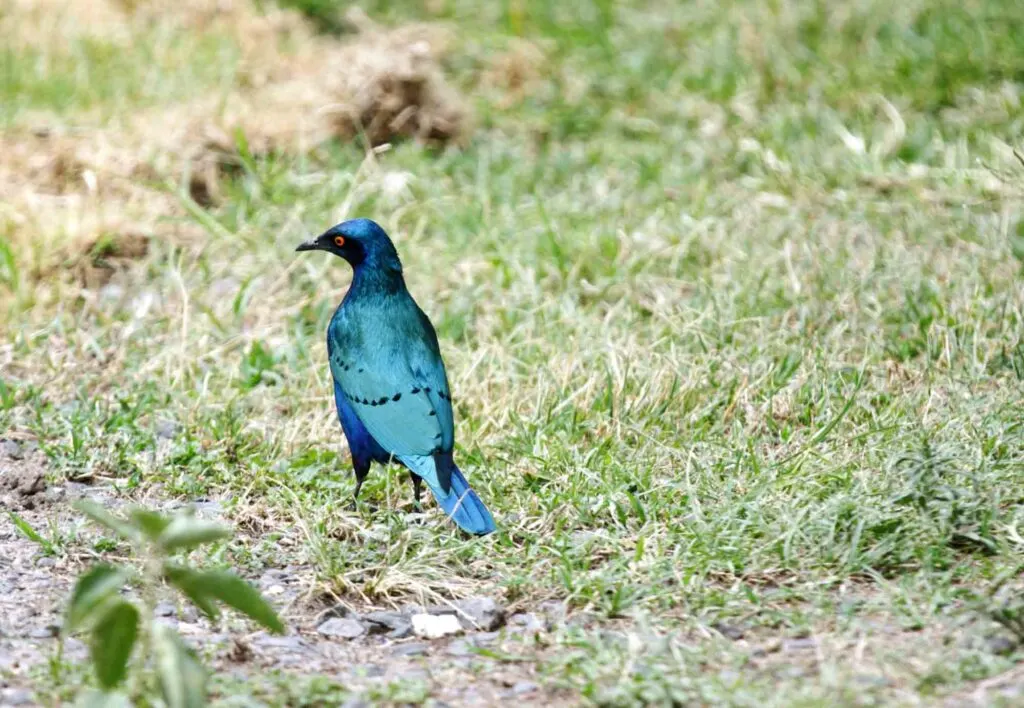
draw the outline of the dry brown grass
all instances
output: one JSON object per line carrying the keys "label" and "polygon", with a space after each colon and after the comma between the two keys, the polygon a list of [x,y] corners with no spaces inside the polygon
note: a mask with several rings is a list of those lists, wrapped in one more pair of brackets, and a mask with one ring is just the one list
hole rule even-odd
{"label": "dry brown grass", "polygon": [[517,38],[511,41],[508,48],[492,57],[482,78],[484,85],[500,90],[504,95],[499,104],[505,106],[511,105],[536,91],[541,82],[547,54],[540,44],[525,39]]}
{"label": "dry brown grass", "polygon": [[229,37],[240,50],[239,81],[226,92],[203,96],[179,105],[162,105],[100,123],[88,115],[63,122],[36,114],[0,136],[0,216],[21,254],[37,250],[62,255],[57,264],[45,257],[34,272],[54,274],[54,266],[87,261],[96,241],[143,233],[172,237],[202,236],[201,228],[166,218],[185,214],[176,186],[187,182],[189,196],[202,207],[220,202],[222,178],[237,164],[238,136],[242,134],[252,155],[307,153],[329,139],[359,140],[374,146],[404,137],[440,143],[465,139],[470,113],[459,93],[446,82],[439,62],[449,47],[449,34],[439,26],[419,24],[390,29],[379,26],[361,12],[351,11],[347,17],[357,34],[345,43],[315,35],[304,19],[292,12],[277,9],[264,13],[245,0],[187,0],[179,3],[82,1],[31,3],[18,0],[3,20],[3,36],[21,38],[53,52],[65,51],[69,39],[85,35],[126,42],[133,32],[159,24],[164,32],[210,33]]}

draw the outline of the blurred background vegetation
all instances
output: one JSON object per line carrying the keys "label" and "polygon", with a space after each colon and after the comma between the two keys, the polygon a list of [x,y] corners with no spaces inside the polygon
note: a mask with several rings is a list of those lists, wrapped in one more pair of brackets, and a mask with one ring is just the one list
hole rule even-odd
{"label": "blurred background vegetation", "polygon": [[[482,685],[505,670],[539,681],[538,702],[576,699],[604,705],[709,703],[799,705],[1020,700],[1019,637],[997,618],[1019,617],[1024,448],[1020,411],[1024,363],[1024,14],[1018,0],[584,2],[433,0],[347,4],[328,1],[2,0],[0,45],[0,436],[39,443],[50,486],[77,480],[112,488],[118,500],[213,501],[244,533],[212,556],[257,576],[267,568],[298,567],[304,588],[370,607],[487,593],[524,612],[556,600],[576,619],[475,665]],[[298,242],[352,215],[376,218],[395,237],[412,291],[437,326],[456,395],[459,456],[505,532],[484,543],[457,538],[431,508],[422,523],[398,474],[374,473],[364,492],[371,507],[347,509],[352,479],[331,404],[322,332],[350,277],[341,263],[292,256]],[[432,675],[411,691],[374,694],[379,701],[473,701]],[[91,541],[73,536],[62,571],[73,571]],[[302,689],[281,684],[267,694],[297,705]],[[288,621],[305,628],[314,610],[303,604]],[[61,519],[61,505],[32,520]]]}

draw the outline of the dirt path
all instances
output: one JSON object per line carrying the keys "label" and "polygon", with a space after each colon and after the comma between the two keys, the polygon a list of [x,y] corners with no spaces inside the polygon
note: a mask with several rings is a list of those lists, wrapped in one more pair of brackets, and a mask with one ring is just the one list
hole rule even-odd
{"label": "dirt path", "polygon": [[[484,626],[475,626],[463,616],[464,631],[457,635],[430,640],[413,635],[410,616],[425,609],[410,607],[395,612],[374,608],[326,607],[309,598],[307,589],[315,584],[311,566],[267,568],[254,582],[280,610],[289,630],[285,636],[273,636],[232,615],[214,625],[190,606],[161,602],[156,609],[161,621],[175,626],[181,635],[207,657],[207,665],[220,675],[246,684],[256,693],[274,672],[305,677],[324,676],[345,686],[356,695],[387,696],[399,687],[419,687],[447,705],[492,705],[511,700],[523,705],[546,705],[553,697],[532,673],[532,662],[507,663],[477,653],[481,649],[502,655],[522,653],[544,621],[533,615],[516,615],[507,621],[488,616]],[[47,487],[42,455],[30,446],[2,440],[0,452],[0,542],[0,705],[36,705],[35,691],[47,680],[46,668],[56,649],[63,605],[77,575],[95,555],[89,550],[97,535],[69,505],[75,498],[86,497],[115,509],[124,504],[110,489],[71,483]],[[54,546],[50,551],[24,535],[8,512],[14,512]],[[83,642],[73,638],[66,643],[65,658],[73,663],[86,662],[87,650]],[[199,512],[216,517],[218,504],[205,505]],[[426,608],[435,615],[452,612],[451,608]],[[351,698],[351,705],[360,705],[360,698]]]}

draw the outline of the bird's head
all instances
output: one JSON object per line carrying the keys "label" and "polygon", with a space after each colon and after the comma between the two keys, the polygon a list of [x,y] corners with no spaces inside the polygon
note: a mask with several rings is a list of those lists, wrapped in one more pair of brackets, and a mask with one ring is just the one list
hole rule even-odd
{"label": "bird's head", "polygon": [[323,250],[343,258],[355,269],[366,268],[402,272],[396,249],[384,229],[371,219],[359,218],[343,222],[331,228],[319,236],[299,245],[295,251]]}

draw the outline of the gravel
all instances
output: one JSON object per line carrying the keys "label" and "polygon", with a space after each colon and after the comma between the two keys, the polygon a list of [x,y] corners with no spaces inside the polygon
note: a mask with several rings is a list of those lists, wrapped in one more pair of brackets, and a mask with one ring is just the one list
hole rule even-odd
{"label": "gravel", "polygon": [[335,617],[327,620],[318,626],[317,631],[320,635],[331,638],[354,639],[366,634],[367,630],[365,626],[356,619]]}

